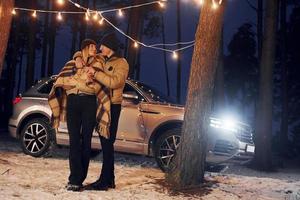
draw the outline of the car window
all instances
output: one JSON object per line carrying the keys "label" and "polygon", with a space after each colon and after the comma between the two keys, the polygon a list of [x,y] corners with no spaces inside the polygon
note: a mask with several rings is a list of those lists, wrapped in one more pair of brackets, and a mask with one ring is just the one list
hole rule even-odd
{"label": "car window", "polygon": [[54,81],[55,80],[51,79],[47,81],[38,89],[39,94],[40,93],[45,94],[49,94],[52,88]]}
{"label": "car window", "polygon": [[136,89],[132,87],[132,86],[127,83],[126,83],[124,88],[123,93],[134,93],[138,95],[138,101],[140,102],[141,101],[145,101],[144,97],[137,91],[136,90]]}

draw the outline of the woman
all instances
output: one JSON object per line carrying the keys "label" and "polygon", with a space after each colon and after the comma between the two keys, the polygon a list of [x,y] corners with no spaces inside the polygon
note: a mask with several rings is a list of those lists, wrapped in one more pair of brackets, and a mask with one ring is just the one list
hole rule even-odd
{"label": "woman", "polygon": [[49,104],[52,110],[52,122],[54,128],[58,128],[59,122],[64,121],[66,116],[67,127],[69,134],[70,149],[69,154],[69,163],[70,171],[69,180],[67,186],[67,190],[74,191],[80,191],[82,187],[82,183],[86,178],[90,159],[91,143],[91,138],[96,122],[96,114],[97,106],[96,93],[99,89],[95,83],[91,82],[87,75],[87,68],[93,66],[96,60],[94,58],[96,54],[96,42],[90,39],[84,39],[81,44],[81,51],[84,64],[81,68],[75,66],[75,61],[73,60],[68,62],[59,74],[54,84],[49,96]]}

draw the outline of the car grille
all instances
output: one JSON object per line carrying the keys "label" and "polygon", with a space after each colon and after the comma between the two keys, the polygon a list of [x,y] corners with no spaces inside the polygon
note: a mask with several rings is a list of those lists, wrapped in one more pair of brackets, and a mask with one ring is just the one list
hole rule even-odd
{"label": "car grille", "polygon": [[253,137],[251,128],[249,126],[241,125],[237,130],[235,134],[236,136],[241,142],[253,144]]}
{"label": "car grille", "polygon": [[227,154],[231,153],[234,149],[233,145],[228,141],[224,140],[217,140],[217,141],[214,148],[214,153],[218,153],[225,154],[223,153]]}

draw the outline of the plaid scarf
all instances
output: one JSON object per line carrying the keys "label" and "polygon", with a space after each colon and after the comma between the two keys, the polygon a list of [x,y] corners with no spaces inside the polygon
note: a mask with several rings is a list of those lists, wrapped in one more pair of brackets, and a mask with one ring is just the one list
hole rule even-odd
{"label": "plaid scarf", "polygon": [[[66,91],[75,87],[76,87],[76,83],[68,81],[67,80],[71,77],[75,75],[77,70],[74,59],[70,61],[66,63],[66,64],[58,75],[49,94],[48,101],[50,107],[52,111],[51,122],[52,127],[56,130],[59,126],[59,122],[66,122],[66,108],[67,98]],[[109,129],[111,121],[111,116],[110,109],[111,103],[110,94],[110,90],[99,82],[95,80],[94,85],[98,102],[98,105],[96,115],[96,125],[95,129],[97,133],[107,139],[110,137],[110,133]],[[102,66],[101,62],[98,62],[98,59],[92,59],[89,65],[90,65],[97,71],[102,71]]]}

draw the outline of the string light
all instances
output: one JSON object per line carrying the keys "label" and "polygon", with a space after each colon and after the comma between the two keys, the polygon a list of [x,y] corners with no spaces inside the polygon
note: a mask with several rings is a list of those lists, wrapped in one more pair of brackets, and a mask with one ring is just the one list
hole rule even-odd
{"label": "string light", "polygon": [[77,8],[81,8],[81,7],[78,3],[74,3],[74,4]]}
{"label": "string light", "polygon": [[62,21],[63,17],[62,19],[62,15],[61,12],[58,12],[57,16],[57,20],[60,21]]}
{"label": "string light", "polygon": [[214,1],[216,0],[212,0],[212,7],[213,9],[217,9],[218,8],[218,4]]}
{"label": "string light", "polygon": [[89,15],[87,11],[85,14],[85,20],[88,21],[89,21]]}
{"label": "string light", "polygon": [[121,9],[118,10],[118,15],[119,17],[123,17],[123,13]]}
{"label": "string light", "polygon": [[199,4],[201,7],[204,3],[204,0],[199,0]]}
{"label": "string light", "polygon": [[178,55],[176,51],[173,51],[172,57],[174,58],[172,59],[178,59]]}
{"label": "string light", "polygon": [[63,5],[65,3],[64,0],[57,0],[57,2],[59,5]]}
{"label": "string light", "polygon": [[35,9],[33,13],[32,12],[32,17],[36,18],[37,17],[37,13]]}
{"label": "string light", "polygon": [[[172,53],[173,60],[174,59],[178,59],[178,53],[176,52],[182,51],[193,46],[194,46],[194,41],[184,42],[175,43],[171,44],[156,44],[148,45],[134,39],[128,35],[123,31],[117,27],[102,15],[103,13],[116,12],[117,10],[117,13],[120,17],[124,15],[122,11],[127,9],[140,7],[159,3],[159,2],[165,4],[163,3],[167,0],[159,0],[161,1],[156,1],[130,6],[114,9],[98,11],[96,10],[91,10],[91,11],[94,15],[93,14],[93,18],[95,14],[99,15],[101,18],[98,22],[101,26],[105,21],[117,31],[121,34],[126,37],[133,42],[133,46],[134,48],[138,48],[140,46],[157,50],[159,50],[167,52]],[[33,11],[32,17],[33,16],[37,17],[37,12],[46,13],[57,13],[57,18],[59,21],[59,18],[63,19],[61,14],[85,14],[85,19],[88,21],[90,18],[90,9],[84,7],[79,4],[72,1],[73,0],[67,0],[71,3],[78,8],[79,8],[85,11],[84,12],[72,11],[65,11],[43,10],[38,10],[23,8],[14,8],[15,10],[32,11]],[[173,50],[167,48],[163,48],[160,46],[175,46],[178,44],[186,45],[185,46],[181,48]],[[219,0],[219,4],[220,2],[222,0]]]}
{"label": "string light", "polygon": [[134,45],[134,47],[137,48],[139,47],[139,45],[135,40]]}
{"label": "string light", "polygon": [[165,6],[165,4],[163,2],[159,1],[158,3],[161,8],[164,8]]}
{"label": "string light", "polygon": [[103,16],[100,21],[99,19],[99,24],[102,25],[103,25],[104,21],[104,20]]}
{"label": "string light", "polygon": [[95,12],[95,15],[94,13],[93,18],[95,21],[98,20],[98,12]]}
{"label": "string light", "polygon": [[13,16],[14,15],[16,15],[16,10],[14,8],[12,11]]}
{"label": "string light", "polygon": [[219,5],[223,4],[222,3],[222,0],[219,0]]}

